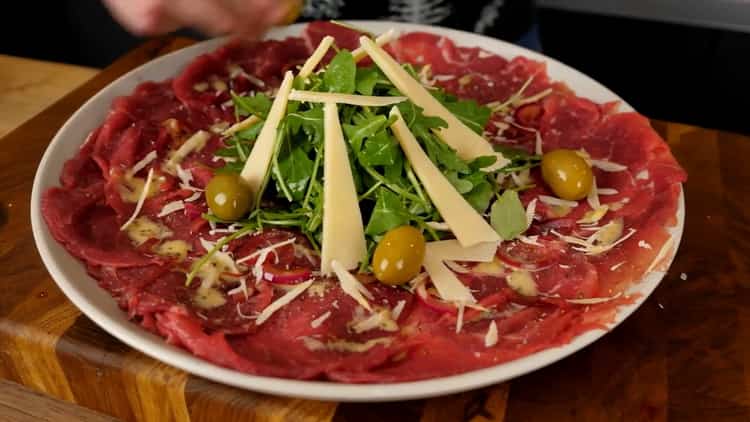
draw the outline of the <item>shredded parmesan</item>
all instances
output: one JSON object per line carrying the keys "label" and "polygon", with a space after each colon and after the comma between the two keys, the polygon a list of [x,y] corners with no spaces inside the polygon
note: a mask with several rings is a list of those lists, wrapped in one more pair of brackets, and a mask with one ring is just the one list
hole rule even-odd
{"label": "shredded parmesan", "polygon": [[205,146],[206,142],[210,139],[211,135],[209,132],[201,130],[197,132],[189,138],[175,151],[171,155],[165,164],[165,168],[169,171],[175,171],[177,166],[181,163],[184,158],[192,152],[201,150]]}
{"label": "shredded parmesan", "polygon": [[193,202],[197,200],[202,196],[201,192],[194,192],[191,196],[185,199],[184,202]]}
{"label": "shredded parmesan", "polygon": [[300,338],[307,349],[311,351],[320,351],[325,350],[337,352],[363,353],[378,345],[389,346],[393,340],[388,337],[375,338],[362,343],[352,342],[344,340],[334,340],[325,343],[317,339],[310,337],[302,337]]}
{"label": "shredded parmesan", "polygon": [[610,271],[615,271],[621,267],[621,266],[625,264],[625,261],[621,261],[623,262],[620,262],[611,266],[610,269]]}
{"label": "shredded parmesan", "polygon": [[180,210],[183,210],[185,206],[183,201],[174,201],[168,203],[164,205],[162,209],[157,215],[157,217],[163,217],[170,214]]}
{"label": "shredded parmesan", "polygon": [[488,348],[493,346],[497,344],[498,340],[498,332],[496,323],[493,319],[490,324],[487,332],[484,339],[484,345]]}
{"label": "shredded parmesan", "polygon": [[537,129],[535,132],[535,154],[540,156],[543,155],[542,143],[542,139],[541,134]]}
{"label": "shredded parmesan", "polygon": [[578,206],[578,201],[571,201],[545,195],[539,195],[538,200],[548,205],[559,206],[569,207],[574,208]]}
{"label": "shredded parmesan", "polygon": [[638,247],[646,249],[652,249],[652,246],[647,242],[643,240],[639,240],[638,244]]}
{"label": "shredded parmesan", "polygon": [[248,315],[245,314],[241,311],[240,306],[240,302],[236,303],[236,311],[239,316],[244,319],[254,319],[258,318],[256,316]]}
{"label": "shredded parmesan", "polygon": [[356,322],[351,325],[351,330],[358,334],[375,329],[391,332],[398,330],[398,324],[393,320],[390,309],[385,308],[377,312],[375,312],[366,318]]}
{"label": "shredded parmesan", "polygon": [[596,177],[593,177],[593,180],[591,188],[587,196],[587,201],[590,207],[594,210],[600,208],[601,204],[599,199],[598,192]]}
{"label": "shredded parmesan", "polygon": [[157,158],[157,153],[155,150],[148,153],[144,158],[140,160],[135,164],[133,166],[128,173],[128,174],[132,176],[136,174],[147,166]]}
{"label": "shredded parmesan", "polygon": [[308,91],[292,90],[289,96],[289,100],[307,102],[332,103],[364,106],[379,107],[397,104],[408,99],[402,96],[371,96],[335,93]]}
{"label": "shredded parmesan", "polygon": [[391,313],[393,320],[396,321],[398,320],[405,307],[407,301],[403,300],[399,300],[392,310]]}
{"label": "shredded parmesan", "polygon": [[674,242],[674,237],[670,236],[664,243],[656,256],[648,268],[646,272],[649,273],[654,270],[656,266],[660,264],[666,257],[669,252],[672,251]]}
{"label": "shredded parmesan", "polygon": [[332,311],[328,310],[317,318],[311,321],[310,326],[313,328],[319,328],[323,323],[325,321],[331,316],[331,312]]}
{"label": "shredded parmesan", "polygon": [[231,126],[225,130],[221,134],[222,136],[227,137],[232,135],[238,132],[249,128],[262,120],[259,117],[254,115],[251,115],[243,120]]}
{"label": "shredded parmesan", "polygon": [[[238,264],[243,263],[256,257],[267,256],[271,252],[278,248],[294,243],[297,239],[293,237],[284,241],[276,243],[258,250],[242,258],[237,261]],[[259,258],[258,261],[262,261]]]}
{"label": "shredded parmesan", "polygon": [[256,320],[256,325],[260,325],[270,318],[274,313],[294,300],[298,296],[304,292],[315,280],[312,279],[297,285],[281,297],[265,308],[258,316]]}
{"label": "shredded parmesan", "polygon": [[130,217],[120,228],[121,231],[127,229],[130,224],[135,220],[140,212],[143,205],[145,201],[151,186],[153,179],[153,168],[150,168],[144,186],[133,213]]}
{"label": "shredded parmesan", "polygon": [[535,198],[531,200],[527,206],[525,214],[526,216],[527,229],[532,225],[535,213],[537,202],[538,200],[539,199]]}
{"label": "shredded parmesan", "polygon": [[617,172],[627,170],[627,166],[620,164],[604,160],[600,160],[590,159],[591,165],[600,169],[607,172]]}
{"label": "shredded parmesan", "polygon": [[610,188],[598,188],[598,191],[599,195],[616,195],[620,192],[618,190]]}
{"label": "shredded parmesan", "polygon": [[616,295],[609,297],[592,298],[572,299],[566,299],[566,302],[574,304],[589,305],[603,303],[613,300],[621,296],[621,293],[616,294]]}
{"label": "shredded parmesan", "polygon": [[535,246],[541,247],[545,246],[538,242],[539,235],[534,235],[532,236],[519,236],[518,239],[523,243]]}
{"label": "shredded parmesan", "polygon": [[461,302],[460,302],[456,304],[458,309],[458,311],[456,323],[455,333],[460,333],[461,330],[463,325],[463,320],[464,314],[465,304]]}
{"label": "shredded parmesan", "polygon": [[635,176],[635,179],[640,180],[646,180],[650,178],[649,171],[646,169],[645,169],[641,171]]}
{"label": "shredded parmesan", "polygon": [[342,290],[350,296],[364,308],[371,312],[372,312],[372,308],[367,300],[368,299],[372,300],[373,298],[371,293],[345,268],[336,260],[331,260],[331,267],[339,280]]}

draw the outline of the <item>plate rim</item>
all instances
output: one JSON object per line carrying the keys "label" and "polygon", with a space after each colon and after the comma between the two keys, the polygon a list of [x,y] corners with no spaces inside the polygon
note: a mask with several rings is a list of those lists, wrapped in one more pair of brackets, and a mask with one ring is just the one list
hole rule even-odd
{"label": "plate rim", "polygon": [[[207,40],[172,52],[136,67],[103,87],[75,111],[57,132],[47,147],[35,173],[30,208],[32,231],[35,243],[46,269],[69,300],[84,314],[106,332],[131,347],[157,360],[196,376],[242,389],[282,396],[318,400],[333,400],[343,402],[375,402],[426,398],[461,392],[503,382],[546,367],[587,347],[616,328],[644,303],[658,286],[671,266],[682,239],[685,215],[684,191],[681,183],[677,212],[677,223],[670,231],[674,242],[669,256],[663,257],[660,263],[666,270],[647,273],[634,286],[642,298],[619,308],[614,323],[606,330],[592,330],[575,337],[571,342],[497,365],[454,375],[417,381],[370,384],[357,384],[322,381],[297,380],[247,374],[211,363],[167,343],[163,339],[124,318],[124,312],[118,309],[119,315],[112,315],[92,300],[65,275],[52,249],[63,248],[51,237],[41,214],[41,193],[51,186],[43,186],[49,161],[53,160],[54,151],[66,139],[65,133],[77,120],[86,118],[86,110],[99,99],[108,96],[117,97],[110,92],[115,85],[131,79],[138,80],[139,73],[179,56],[189,57],[185,63],[202,53],[213,50],[227,41],[226,37]],[[479,41],[472,44],[492,51],[504,50],[553,65],[580,78],[605,95],[620,100],[621,111],[635,111],[627,102],[608,88],[582,72],[551,57],[502,40],[451,28],[389,21],[345,20],[345,22],[376,32],[380,28],[396,27],[400,31],[416,30]],[[272,30],[267,38],[298,34],[307,22]],[[69,254],[64,260],[74,260],[82,267],[78,259]],[[97,289],[101,289],[93,278],[87,276]],[[109,293],[104,293],[114,302]],[[101,125],[99,120],[93,127]],[[79,138],[76,145],[82,144]]]}

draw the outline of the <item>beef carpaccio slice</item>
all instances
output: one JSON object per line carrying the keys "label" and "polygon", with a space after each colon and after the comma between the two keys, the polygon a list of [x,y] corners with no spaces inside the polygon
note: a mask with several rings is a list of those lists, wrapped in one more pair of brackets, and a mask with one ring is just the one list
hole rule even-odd
{"label": "beef carpaccio slice", "polygon": [[[559,148],[584,149],[593,159],[625,166],[617,171],[594,169],[598,188],[610,191],[599,199],[611,208],[600,224],[621,218],[625,228],[636,230],[628,239],[606,253],[588,256],[554,235],[581,235],[575,221],[592,208],[585,201],[562,217],[550,205],[538,202],[535,221],[529,232],[537,236],[533,245],[515,240],[501,244],[496,261],[530,270],[540,292],[535,298],[519,296],[506,284],[505,273],[490,265],[458,277],[472,289],[486,312],[467,308],[462,315],[462,330],[456,334],[457,311],[404,290],[364,280],[378,310],[398,313],[394,325],[378,325],[362,331],[355,326],[368,315],[333,279],[321,279],[259,327],[253,318],[300,281],[294,274],[311,275],[319,263],[300,236],[285,230],[264,231],[232,241],[226,253],[244,257],[270,245],[294,238],[294,242],[265,255],[263,263],[247,262],[263,274],[256,282],[251,275],[245,292],[238,289],[236,279],[221,291],[224,303],[207,310],[194,299],[199,283],[184,285],[188,265],[172,257],[155,254],[153,238],[135,245],[119,228],[133,212],[136,204],[123,198],[123,185],[153,169],[159,188],[145,201],[141,215],[157,223],[164,235],[156,242],[183,241],[192,260],[204,255],[209,243],[223,236],[200,217],[207,207],[200,191],[221,161],[212,157],[222,140],[214,134],[200,152],[190,154],[181,165],[193,176],[188,185],[160,166],[175,147],[196,130],[210,131],[235,120],[229,93],[272,91],[285,72],[303,62],[324,35],[333,35],[341,48],[357,48],[358,32],[331,23],[315,22],[308,25],[300,38],[258,42],[233,42],[197,58],[172,80],[142,83],[130,96],[117,99],[104,123],[88,137],[77,155],[65,164],[60,187],[49,189],[43,196],[42,211],[52,235],[86,266],[99,285],[110,292],[134,322],[208,361],[253,374],[306,379],[326,379],[344,382],[393,382],[438,377],[490,366],[563,344],[585,331],[606,328],[619,306],[634,299],[618,295],[640,279],[669,237],[666,229],[674,224],[681,184],[687,177],[643,115],[617,112],[617,104],[598,104],[576,96],[563,83],[550,81],[543,64],[523,57],[500,57],[477,48],[458,47],[448,38],[418,32],[405,34],[386,47],[400,62],[431,66],[435,83],[461,98],[474,99],[481,103],[504,102],[533,77],[524,94],[529,96],[551,90],[519,115],[521,125],[510,124],[500,116],[493,116],[484,134],[499,143],[534,151],[538,132],[544,151]],[[549,193],[539,179],[536,187],[520,195],[524,204]],[[154,150],[158,157],[136,174],[128,174],[130,168]],[[185,209],[159,217],[160,209],[173,200],[185,201]],[[498,334],[496,344],[487,347],[486,334],[494,322]],[[597,304],[575,304],[575,299],[617,297]],[[529,177],[540,179],[536,169]]]}

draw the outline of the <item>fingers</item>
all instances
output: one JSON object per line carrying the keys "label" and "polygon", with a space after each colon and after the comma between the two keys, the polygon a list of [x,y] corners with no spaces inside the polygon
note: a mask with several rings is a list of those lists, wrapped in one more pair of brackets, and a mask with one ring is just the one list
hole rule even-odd
{"label": "fingers", "polygon": [[248,38],[258,38],[273,25],[287,22],[291,19],[296,19],[302,6],[302,0],[103,0],[114,17],[128,30],[139,35],[157,35],[173,31],[181,27],[193,27],[210,36],[232,33]]}

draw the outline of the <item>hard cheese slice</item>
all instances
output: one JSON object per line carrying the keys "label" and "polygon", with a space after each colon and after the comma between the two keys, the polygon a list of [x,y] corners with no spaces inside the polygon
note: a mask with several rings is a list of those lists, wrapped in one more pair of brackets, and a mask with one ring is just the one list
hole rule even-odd
{"label": "hard cheese slice", "polygon": [[[396,38],[396,32],[394,28],[392,28],[387,31],[376,38],[375,42],[378,46],[382,46],[389,43]],[[352,51],[352,55],[356,63],[367,56],[367,52],[361,47],[360,47]]]}
{"label": "hard cheese slice", "polygon": [[475,300],[468,288],[444,264],[444,260],[451,260],[477,262],[488,262],[493,259],[497,250],[498,242],[485,242],[469,247],[464,247],[454,239],[427,243],[423,265],[430,277],[441,298],[446,301],[461,303],[474,303]]}
{"label": "hard cheese slice", "polygon": [[331,103],[354,105],[361,106],[378,107],[392,105],[405,101],[408,98],[399,96],[371,96],[321,92],[311,91],[292,90],[289,99],[294,101]]}
{"label": "hard cheese slice", "polygon": [[254,194],[258,194],[266,176],[274,153],[278,127],[286,112],[288,97],[292,87],[293,79],[292,71],[287,71],[269,112],[267,118],[241,173],[241,177],[248,185]]}
{"label": "hard cheese slice", "polygon": [[457,154],[464,160],[471,160],[481,156],[497,156],[497,161],[486,169],[493,170],[503,167],[510,162],[501,153],[494,151],[490,143],[465,125],[436,99],[417,81],[408,74],[388,53],[367,37],[362,36],[360,40],[361,46],[400,92],[407,96],[411,101],[423,109],[426,115],[440,117],[448,124],[448,128],[441,128],[435,132],[444,142],[456,150]]}
{"label": "hard cheese slice", "polygon": [[306,61],[303,65],[299,72],[298,76],[303,79],[309,77],[323,58],[333,43],[335,39],[331,36],[325,36],[321,41],[318,46],[312,54]]}
{"label": "hard cheese slice", "polygon": [[358,263],[366,256],[366,243],[357,194],[351,170],[345,142],[338,115],[336,103],[325,103],[324,108],[324,168],[323,213],[321,255],[321,271],[325,276],[332,272],[331,261],[335,260],[344,268],[348,270],[357,267]]}
{"label": "hard cheese slice", "polygon": [[410,163],[441,215],[463,247],[468,247],[484,242],[499,242],[501,239],[495,231],[485,220],[459,193],[450,182],[430,160],[406,125],[398,109],[394,106],[390,113],[398,117],[391,127]]}

